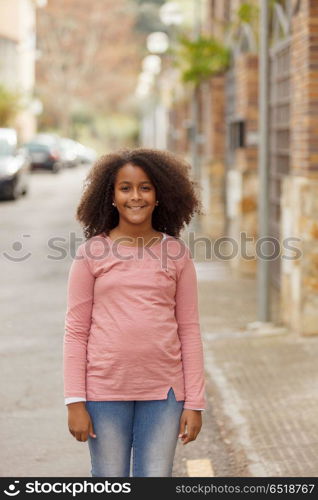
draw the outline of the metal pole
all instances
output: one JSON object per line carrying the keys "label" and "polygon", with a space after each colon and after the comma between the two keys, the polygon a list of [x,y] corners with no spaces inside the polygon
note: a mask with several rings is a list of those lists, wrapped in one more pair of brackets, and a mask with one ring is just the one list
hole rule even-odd
{"label": "metal pole", "polygon": [[[259,59],[260,67],[259,76],[260,80],[259,87],[259,160],[258,164],[259,174],[259,208],[258,212],[259,234],[259,238],[267,238],[269,235],[269,184],[268,173],[269,141],[268,126],[269,122],[268,117],[268,107],[269,85],[268,79],[269,59],[269,11],[268,0],[261,0],[260,21],[260,54]],[[259,257],[257,270],[258,290],[258,320],[265,322],[270,321],[270,293],[269,270],[269,260]],[[270,253],[269,244],[262,244],[262,254]]]}
{"label": "metal pole", "polygon": [[[194,178],[200,185],[200,164],[198,152],[198,123],[199,119],[198,98],[198,89],[199,88],[195,87],[192,94],[191,99],[191,161],[194,174]],[[194,0],[193,3],[194,12],[193,21],[194,19],[193,28],[193,37],[195,41],[200,35],[201,33],[201,0]],[[193,221],[193,225],[195,230],[200,231],[200,225],[199,216],[196,215]]]}

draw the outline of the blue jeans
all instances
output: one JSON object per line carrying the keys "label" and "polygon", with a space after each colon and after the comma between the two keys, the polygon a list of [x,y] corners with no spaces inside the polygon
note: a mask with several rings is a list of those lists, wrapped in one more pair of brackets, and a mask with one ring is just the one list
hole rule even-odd
{"label": "blue jeans", "polygon": [[132,477],[171,477],[173,463],[179,431],[179,423],[183,408],[184,401],[176,401],[174,392],[171,386],[166,400],[128,401],[86,401],[86,408],[91,417],[96,438],[88,437],[88,442],[92,466],[91,473],[92,477],[130,477],[131,455],[132,451]]}

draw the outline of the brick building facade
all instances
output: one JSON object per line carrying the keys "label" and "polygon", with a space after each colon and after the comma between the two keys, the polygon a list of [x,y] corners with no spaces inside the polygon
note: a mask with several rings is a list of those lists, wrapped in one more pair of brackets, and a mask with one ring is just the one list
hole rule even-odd
{"label": "brick building facade", "polygon": [[[270,23],[269,106],[269,184],[270,236],[277,240],[281,253],[270,263],[271,285],[281,298],[281,322],[303,335],[318,334],[318,149],[318,5],[316,0],[277,0],[271,7]],[[214,238],[230,235],[240,246],[242,232],[251,240],[244,248],[246,259],[241,252],[230,262],[237,270],[254,275],[257,271],[256,242],[258,235],[258,197],[260,188],[258,178],[258,94],[259,84],[257,35],[245,22],[243,29],[237,28],[237,9],[243,4],[249,3],[259,6],[259,1],[243,2],[239,0],[206,0],[203,31],[229,44],[229,32],[234,25],[236,38],[232,39],[232,63],[228,70],[202,83],[199,90],[199,136],[203,138],[199,146],[202,193],[206,214],[202,219],[202,230]],[[189,155],[189,141],[184,133],[184,124],[190,116],[189,103],[184,102],[169,111],[174,114],[174,128],[181,130],[178,144],[174,144],[176,151]],[[298,249],[286,250],[287,238],[296,238],[290,245]],[[297,258],[297,251],[301,253],[301,258]]]}

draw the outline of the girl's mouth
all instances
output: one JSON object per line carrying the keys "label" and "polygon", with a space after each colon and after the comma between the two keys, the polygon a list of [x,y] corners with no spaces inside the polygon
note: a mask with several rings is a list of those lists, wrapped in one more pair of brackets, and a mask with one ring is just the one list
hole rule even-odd
{"label": "girl's mouth", "polygon": [[135,206],[137,207],[128,207],[129,209],[137,211],[143,209],[141,208],[145,208],[145,206],[137,206],[139,207]]}

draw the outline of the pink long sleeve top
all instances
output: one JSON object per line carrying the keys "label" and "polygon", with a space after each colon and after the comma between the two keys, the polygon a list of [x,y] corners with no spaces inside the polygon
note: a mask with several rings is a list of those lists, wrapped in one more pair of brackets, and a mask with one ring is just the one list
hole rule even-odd
{"label": "pink long sleeve top", "polygon": [[195,268],[189,249],[183,241],[166,234],[164,239],[148,248],[118,244],[103,233],[80,244],[70,268],[67,289],[67,307],[65,319],[64,350],[64,397],[73,400],[107,401],[152,400],[166,399],[168,391],[172,386],[177,401],[184,401],[184,409],[206,409],[203,351],[199,325],[197,283]]}

